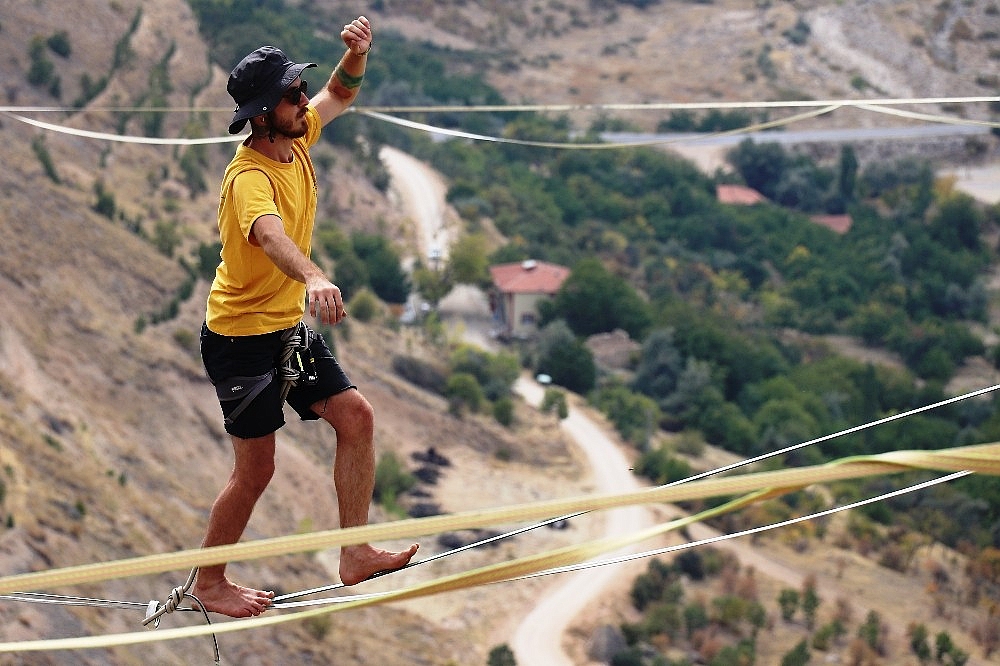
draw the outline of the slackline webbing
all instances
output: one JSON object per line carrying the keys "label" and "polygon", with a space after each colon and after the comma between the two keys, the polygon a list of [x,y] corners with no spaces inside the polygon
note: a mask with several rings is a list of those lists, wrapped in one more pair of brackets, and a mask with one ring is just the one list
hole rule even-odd
{"label": "slackline webbing", "polygon": [[[442,578],[380,597],[341,604],[339,610],[363,604],[384,603],[500,581],[579,561],[761,500],[815,484],[911,470],[967,471],[1000,476],[1000,443],[933,451],[899,451],[884,454],[846,458],[821,465],[702,480],[680,485],[639,490],[627,493],[542,501],[528,504],[308,534],[96,564],[0,578],[0,593],[90,582],[212,564],[259,558],[379,540],[387,540],[531,519],[585,510],[590,511],[633,505],[701,499],[734,495],[747,495],[700,514],[671,521],[636,534],[569,547]],[[207,626],[125,634],[15,643],[0,643],[0,652],[105,647],[250,629],[332,612],[327,607],[276,617],[263,617]]]}
{"label": "slackline webbing", "polygon": [[[780,488],[763,488],[697,514],[680,518],[625,536],[597,540],[589,543],[562,548],[443,577],[396,591],[364,596],[333,606],[277,616],[265,616],[219,624],[164,630],[154,634],[144,632],[76,638],[43,640],[17,643],[0,643],[0,652],[87,649],[117,646],[218,634],[271,626],[361,607],[411,599],[483,585],[525,578],[540,572],[562,568],[591,559],[597,556],[725,513],[811,485],[807,483]],[[966,447],[952,450],[937,458],[933,465],[935,469],[962,461],[997,474],[1000,470],[1000,462],[996,458],[998,444],[981,447]],[[843,459],[820,467],[828,467],[869,462],[874,458],[889,458],[882,463],[894,471],[925,468],[929,460],[910,459],[909,452],[901,452],[903,456],[895,455]],[[936,480],[919,485],[927,486],[942,480]],[[949,477],[953,478],[970,470],[965,470]],[[765,474],[747,475],[762,478]]]}
{"label": "slackline webbing", "polygon": [[667,503],[755,492],[765,488],[788,488],[915,469],[946,471],[967,471],[1000,476],[1000,442],[932,451],[899,451],[869,456],[850,457],[820,465],[700,480],[680,485],[648,488],[617,494],[592,495],[405,520],[349,528],[286,536],[201,549],[195,549],[9,576],[0,578],[0,594],[31,591],[140,575],[147,575],[237,561],[242,561],[371,542],[415,537],[423,535],[539,519],[582,511],[590,511],[653,503]]}

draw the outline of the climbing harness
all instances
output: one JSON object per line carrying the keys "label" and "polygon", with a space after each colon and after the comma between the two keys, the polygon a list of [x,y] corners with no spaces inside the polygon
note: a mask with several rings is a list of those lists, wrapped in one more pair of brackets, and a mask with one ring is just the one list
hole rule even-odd
{"label": "climbing harness", "polygon": [[298,325],[283,332],[282,339],[285,343],[277,368],[278,378],[283,382],[281,390],[281,399],[283,403],[291,388],[301,383],[305,385],[314,385],[318,380],[318,372],[315,361],[310,348],[316,337],[316,333],[302,321]]}
{"label": "climbing harness", "polygon": [[276,368],[258,376],[238,376],[219,381],[215,386],[218,397],[221,402],[240,401],[234,410],[225,417],[225,424],[230,425],[249,407],[252,402],[276,377],[283,382],[281,388],[281,400],[283,404],[292,387],[299,384],[312,385],[318,381],[318,373],[315,361],[310,348],[317,334],[303,322],[299,324],[282,332],[281,338],[284,343]]}

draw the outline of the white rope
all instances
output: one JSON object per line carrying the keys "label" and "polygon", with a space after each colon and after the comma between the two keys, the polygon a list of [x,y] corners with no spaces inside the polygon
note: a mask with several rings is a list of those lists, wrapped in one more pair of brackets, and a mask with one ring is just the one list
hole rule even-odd
{"label": "white rope", "polygon": [[[840,512],[857,508],[952,481],[971,474],[969,471],[961,471],[859,501],[794,518],[733,533],[727,533],[652,550],[620,556],[615,558],[598,560],[560,567],[556,567],[497,582],[512,582],[612,565],[621,564],[737,538],[765,532],[820,518]],[[380,592],[274,604],[270,607],[276,610],[328,605],[376,599],[394,593],[391,591]]]}
{"label": "white rope", "polygon": [[198,145],[230,143],[244,140],[248,135],[224,136],[201,138],[166,138],[122,135],[84,130],[37,120],[7,111],[0,107],[0,111],[5,116],[35,127],[59,133],[87,138],[125,143],[155,145]]}
{"label": "white rope", "polygon": [[792,124],[796,122],[830,113],[839,108],[836,104],[802,113],[783,119],[759,123],[732,130],[694,135],[664,137],[660,136],[652,139],[637,141],[586,143],[549,142],[513,139],[505,137],[496,137],[437,127],[384,114],[370,111],[358,111],[363,115],[387,122],[433,134],[438,134],[481,141],[544,148],[587,150],[603,150],[627,147],[636,147],[685,143],[712,138],[750,133]]}
{"label": "white rope", "polygon": [[[612,103],[467,105],[415,105],[351,106],[349,111],[370,111],[386,113],[481,112],[558,112],[614,110],[622,111],[764,109],[821,107],[830,105],[859,107],[874,106],[942,105],[957,104],[988,103],[1000,101],[999,96],[962,96],[950,97],[879,98],[865,100],[851,99],[756,101],[743,101]],[[232,112],[232,106],[175,107],[137,107],[121,106],[80,108],[67,106],[25,106],[9,105],[0,107],[0,112],[47,112],[78,113],[82,111],[109,111],[127,113],[167,113]]]}
{"label": "white rope", "polygon": [[728,533],[636,554],[625,555],[615,558],[555,568],[510,579],[511,581],[528,579],[544,575],[571,572],[601,566],[624,563],[634,560],[666,554],[677,551],[768,531],[820,518],[843,511],[852,509],[955,480],[973,473],[969,471],[960,471],[948,475],[893,491],[871,498],[791,519],[734,533]]}
{"label": "white rope", "polygon": [[[467,133],[396,118],[388,113],[429,113],[522,112],[625,111],[699,110],[805,108],[830,109],[800,115],[781,121],[776,121],[716,134],[704,134],[701,138],[731,134],[739,134],[787,124],[826,113],[837,108],[850,107],[927,121],[961,125],[978,125],[988,127],[1000,127],[998,122],[969,120],[883,108],[892,106],[933,104],[938,105],[1000,102],[1000,97],[973,97],[913,98],[858,100],[810,100],[678,103],[674,102],[587,104],[567,104],[391,106],[350,107],[348,111],[430,133],[493,142],[540,147],[591,149],[603,149],[622,146],[660,145],[682,141],[676,138],[623,143],[575,144],[526,141]],[[15,120],[46,130],[93,139],[149,145],[198,145],[232,143],[244,140],[247,135],[209,137],[205,138],[167,138],[126,135],[89,131],[37,120],[20,115],[29,112],[53,112],[76,113],[82,110],[74,107],[36,106],[0,106],[0,113]],[[96,107],[87,110],[113,111],[137,113],[200,112],[230,112],[229,107],[148,108],[138,107]]]}

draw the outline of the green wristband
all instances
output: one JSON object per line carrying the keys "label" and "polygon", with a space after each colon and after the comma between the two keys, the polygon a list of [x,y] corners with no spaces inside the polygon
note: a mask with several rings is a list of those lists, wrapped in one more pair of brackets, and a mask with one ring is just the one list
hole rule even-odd
{"label": "green wristband", "polygon": [[343,84],[345,88],[352,89],[360,87],[364,79],[364,74],[357,76],[353,76],[345,72],[342,67],[338,64],[334,71],[334,76]]}

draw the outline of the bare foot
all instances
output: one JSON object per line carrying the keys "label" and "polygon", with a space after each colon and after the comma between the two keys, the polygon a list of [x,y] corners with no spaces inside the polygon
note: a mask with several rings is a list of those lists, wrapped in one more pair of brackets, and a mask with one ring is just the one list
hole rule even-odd
{"label": "bare foot", "polygon": [[346,547],[342,548],[339,571],[341,580],[345,586],[354,585],[380,572],[398,570],[407,564],[418,549],[418,544],[413,544],[406,550],[398,553],[382,550],[365,544]]}
{"label": "bare foot", "polygon": [[236,618],[240,618],[261,615],[270,605],[275,592],[257,590],[236,585],[224,577],[216,582],[203,583],[200,578],[191,593],[204,605],[206,610]]}

